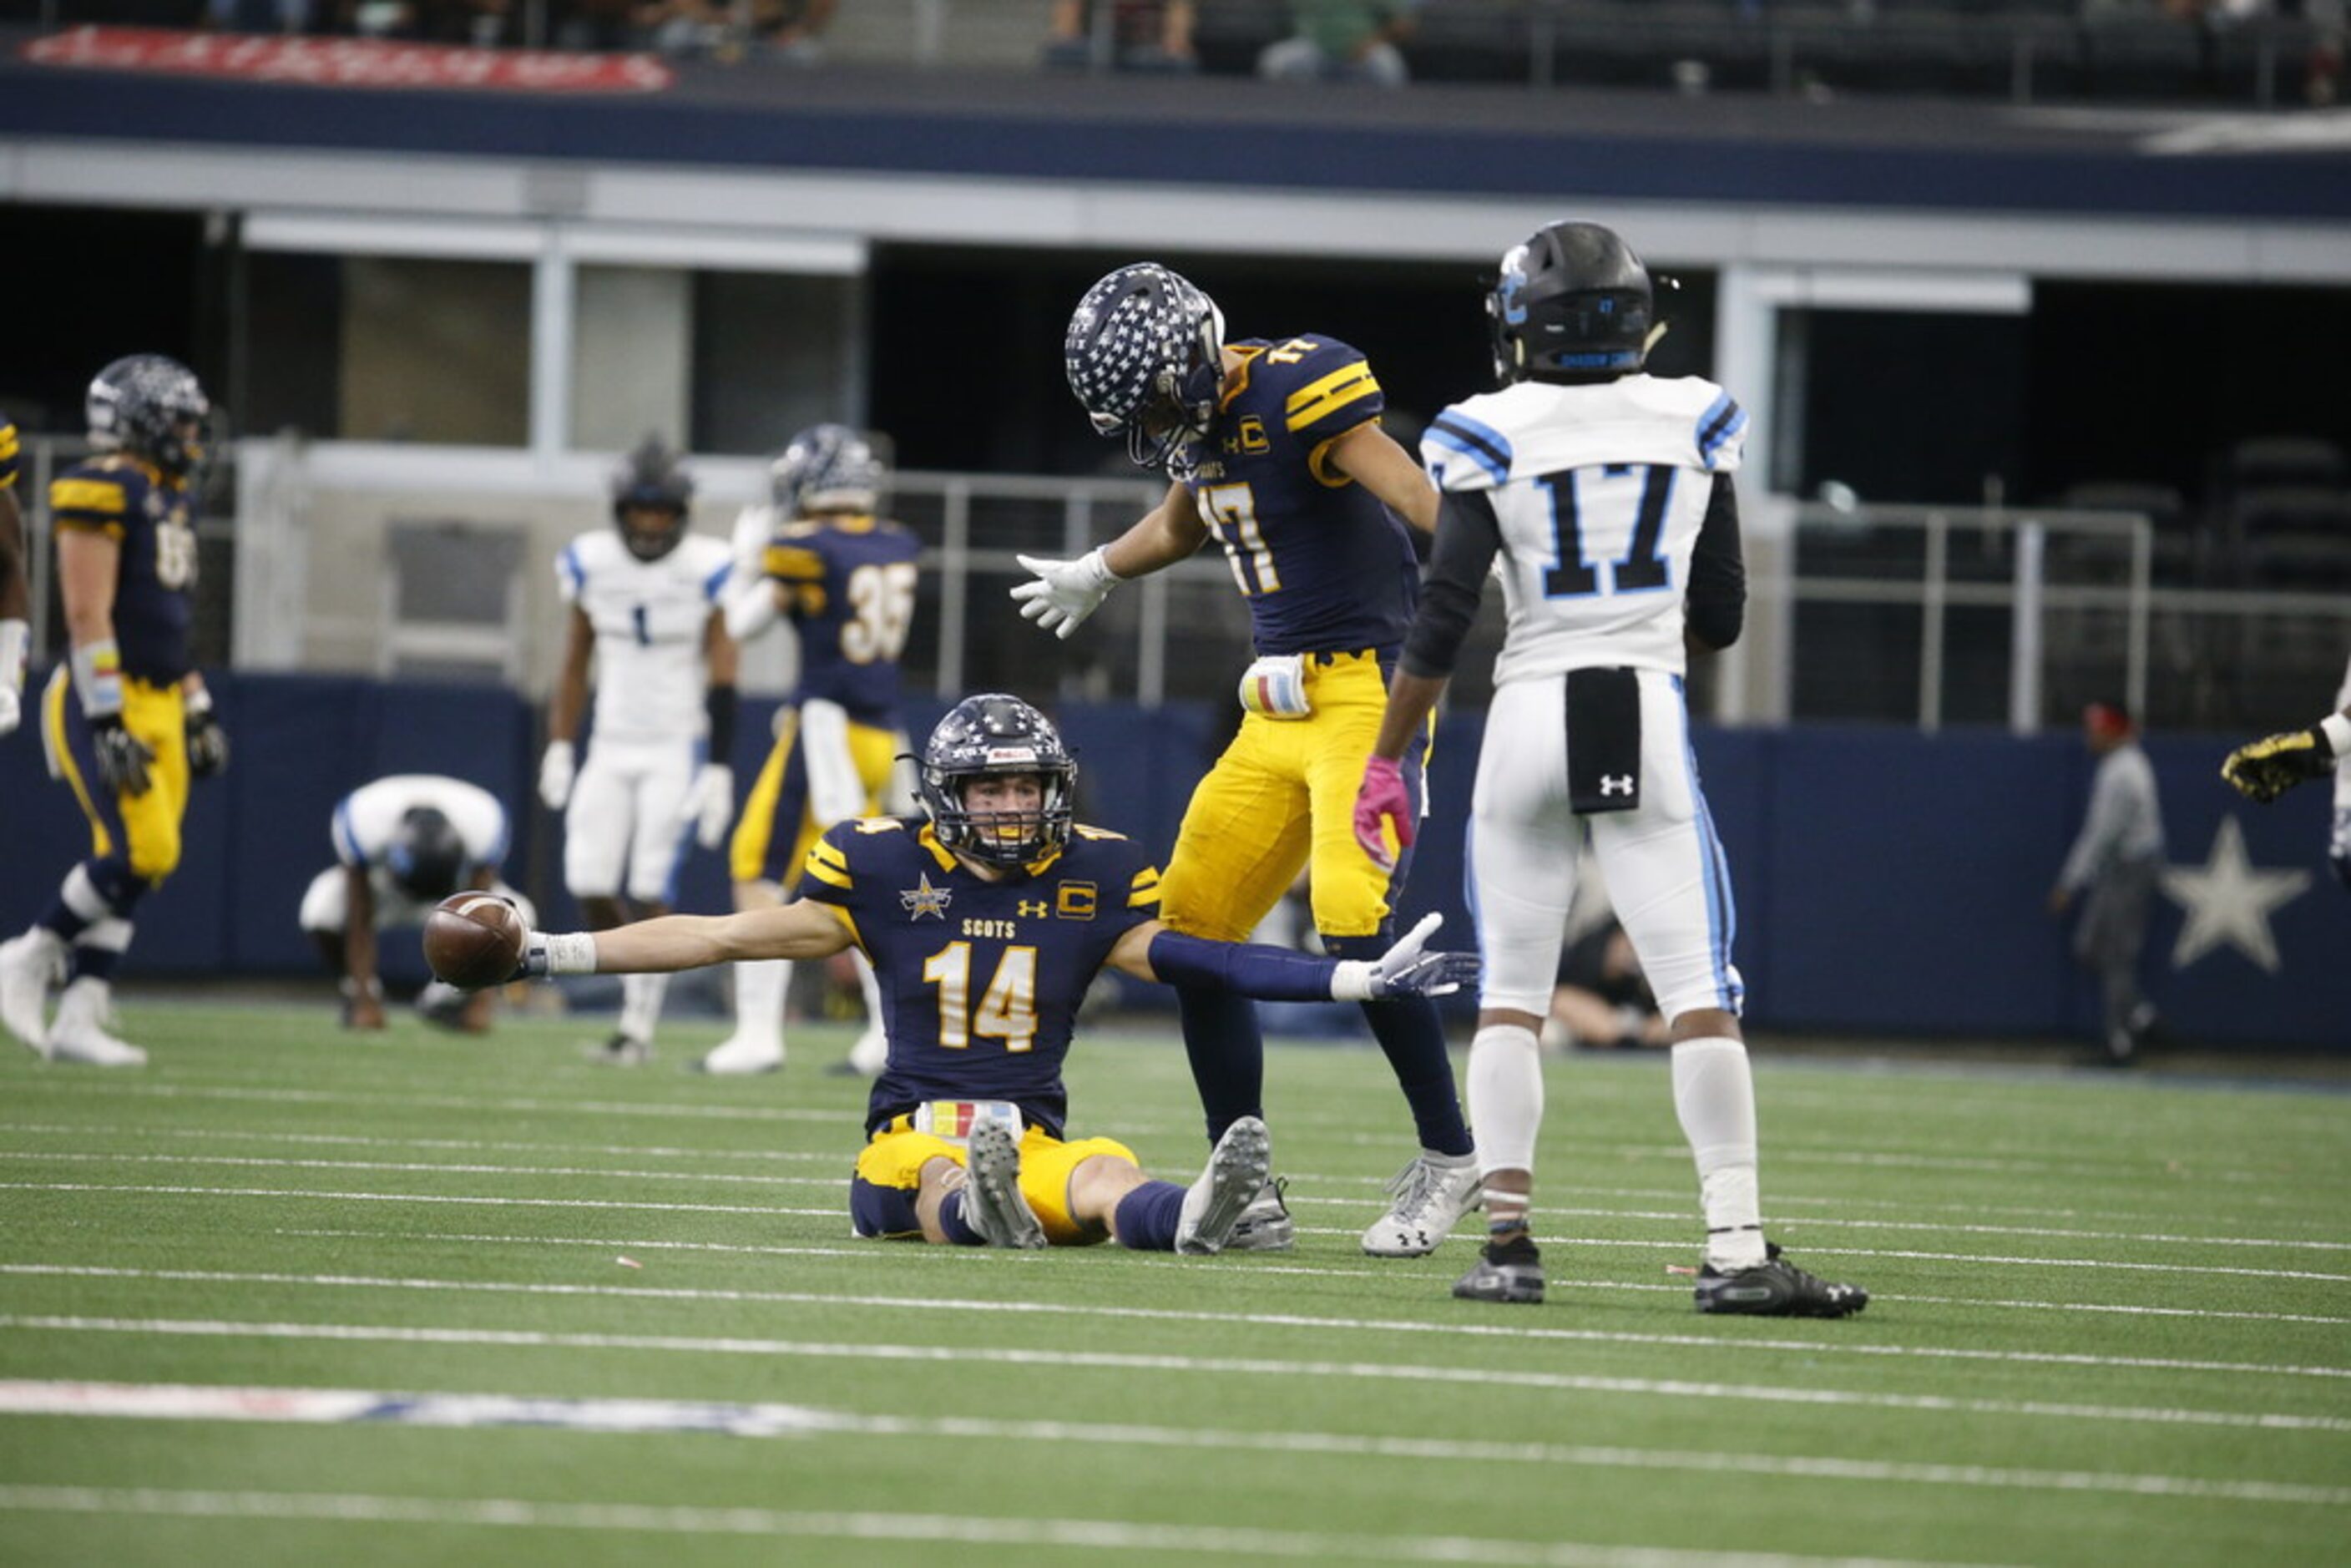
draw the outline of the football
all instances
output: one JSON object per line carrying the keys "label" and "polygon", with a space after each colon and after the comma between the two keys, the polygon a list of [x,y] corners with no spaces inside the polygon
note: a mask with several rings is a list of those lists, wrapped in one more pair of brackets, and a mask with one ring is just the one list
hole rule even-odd
{"label": "football", "polygon": [[526,932],[514,906],[503,898],[483,892],[465,892],[444,900],[428,916],[423,930],[423,955],[434,974],[444,983],[471,990],[499,984],[514,974],[521,960]]}

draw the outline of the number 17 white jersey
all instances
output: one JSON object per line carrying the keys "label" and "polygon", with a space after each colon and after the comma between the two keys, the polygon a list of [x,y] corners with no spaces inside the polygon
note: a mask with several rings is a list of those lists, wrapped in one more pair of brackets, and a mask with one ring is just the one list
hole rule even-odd
{"label": "number 17 white jersey", "polygon": [[1693,550],[1708,510],[1715,476],[1738,469],[1747,417],[1724,390],[1700,378],[1660,379],[1643,374],[1590,386],[1524,382],[1447,408],[1423,435],[1422,459],[1441,492],[1489,492],[1499,530],[1507,623],[1497,683],[1600,664],[1683,671],[1684,609]]}

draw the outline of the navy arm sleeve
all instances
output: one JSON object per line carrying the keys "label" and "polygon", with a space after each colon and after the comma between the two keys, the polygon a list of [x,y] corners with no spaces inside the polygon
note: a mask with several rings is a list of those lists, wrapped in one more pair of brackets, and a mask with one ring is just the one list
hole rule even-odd
{"label": "navy arm sleeve", "polygon": [[1718,473],[1693,553],[1686,615],[1690,632],[1707,646],[1719,650],[1731,646],[1742,632],[1746,586],[1735,491],[1729,475]]}
{"label": "navy arm sleeve", "polygon": [[1440,679],[1448,676],[1475,619],[1484,582],[1500,544],[1500,532],[1489,491],[1451,492],[1444,496],[1430,560],[1418,606],[1406,640],[1401,666],[1406,674]]}

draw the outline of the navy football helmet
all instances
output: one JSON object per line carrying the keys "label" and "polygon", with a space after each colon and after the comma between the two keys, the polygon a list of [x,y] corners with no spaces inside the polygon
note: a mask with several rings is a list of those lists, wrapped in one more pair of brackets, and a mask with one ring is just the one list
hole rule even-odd
{"label": "navy football helmet", "polygon": [[1597,224],[1562,221],[1542,229],[1502,257],[1499,277],[1486,299],[1498,380],[1506,385],[1523,380],[1603,379],[1642,370],[1655,323],[1652,278],[1646,267],[1619,235]]}
{"label": "navy football helmet", "polygon": [[770,467],[771,498],[779,516],[788,518],[828,511],[871,513],[877,507],[888,476],[888,465],[874,439],[841,423],[820,423],[797,434]]}
{"label": "navy football helmet", "polygon": [[1178,274],[1158,264],[1140,263],[1121,267],[1100,279],[1086,292],[1069,322],[1063,349],[1069,383],[1100,435],[1125,435],[1129,455],[1140,466],[1159,468],[1186,443],[1206,435],[1215,418],[1222,381],[1223,314],[1207,294]]}
{"label": "navy football helmet", "polygon": [[658,436],[648,435],[615,472],[611,484],[612,517],[631,554],[643,561],[656,561],[673,551],[684,537],[694,484],[682,461]]}
{"label": "navy football helmet", "polygon": [[193,372],[173,359],[159,354],[137,354],[116,360],[96,373],[86,392],[86,413],[90,444],[99,451],[122,451],[147,459],[168,476],[185,476],[203,460],[211,405]]}
{"label": "navy football helmet", "polygon": [[[966,698],[939,721],[925,742],[916,790],[941,845],[990,865],[1011,870],[1028,865],[1064,845],[1070,834],[1078,768],[1051,722],[1034,706],[1007,694],[985,694]],[[972,780],[984,776],[1038,776],[1044,793],[1036,812],[972,814],[964,805],[965,789]]]}
{"label": "navy football helmet", "polygon": [[395,883],[411,896],[421,901],[438,902],[456,892],[464,876],[466,857],[463,840],[446,814],[435,808],[421,805],[403,813],[386,852],[385,863]]}

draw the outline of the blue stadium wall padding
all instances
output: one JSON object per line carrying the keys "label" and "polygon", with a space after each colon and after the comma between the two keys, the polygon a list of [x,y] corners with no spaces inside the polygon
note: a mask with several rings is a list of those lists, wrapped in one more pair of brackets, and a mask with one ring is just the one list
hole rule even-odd
{"label": "blue stadium wall padding", "polygon": [[[1695,747],[1712,815],[1730,862],[1750,1024],[1761,1029],[1882,1035],[2082,1036],[2095,1033],[2097,998],[2043,904],[2086,804],[2092,761],[2070,736],[2017,738],[1997,731],[1802,727],[1771,730],[1700,730]],[[194,786],[182,870],[141,907],[134,976],[301,975],[316,964],[295,923],[302,889],[333,858],[327,833],[334,804],[352,788],[390,771],[446,772],[475,780],[506,801],[516,823],[509,878],[541,900],[551,925],[575,925],[578,911],[560,891],[561,824],[535,800],[537,714],[504,688],[387,684],[350,677],[222,674],[213,684],[236,749],[229,774]],[[2335,883],[2323,858],[2330,803],[2323,787],[2306,787],[2266,810],[2243,803],[2216,776],[2225,738],[2162,736],[2147,742],[2161,787],[2174,871],[2198,873],[2214,860],[2231,822],[2256,875],[2301,879],[2268,916],[2275,970],[2228,942],[2198,955],[2181,952],[2182,905],[2158,896],[2145,965],[2149,991],[2185,1041],[2351,1048],[2340,986],[2351,967],[2351,894]],[[1134,835],[1164,860],[1194,784],[1210,764],[1230,721],[1210,706],[1069,705],[1055,713],[1081,763],[1080,816]],[[68,790],[45,779],[37,737],[26,730],[0,742],[0,932],[18,929],[43,908],[88,836]],[[1483,715],[1447,715],[1431,764],[1430,806],[1399,918],[1443,911],[1448,945],[1472,945],[1463,886],[1463,831]],[[681,876],[680,908],[718,912],[730,897],[723,854],[695,850]],[[747,703],[733,763],[745,789],[765,755],[774,703]],[[383,946],[387,977],[410,984],[423,977],[413,943],[393,938]],[[947,705],[923,698],[908,703],[908,727],[919,737]],[[1134,1001],[1166,1004],[1163,988],[1123,986]]]}

